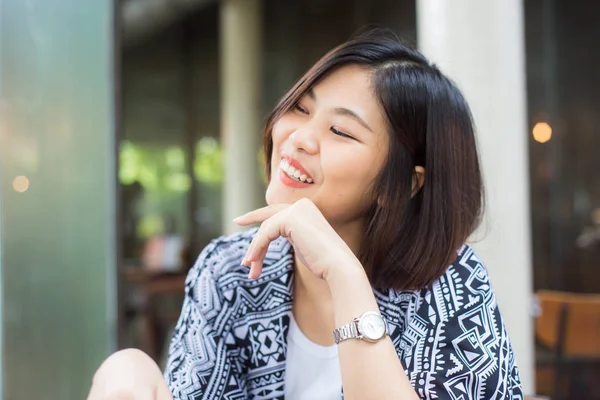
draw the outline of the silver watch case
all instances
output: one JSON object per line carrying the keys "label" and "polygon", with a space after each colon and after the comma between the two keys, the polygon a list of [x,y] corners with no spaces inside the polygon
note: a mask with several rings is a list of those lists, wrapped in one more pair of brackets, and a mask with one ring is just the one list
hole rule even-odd
{"label": "silver watch case", "polygon": [[387,324],[384,318],[379,312],[369,311],[359,317],[354,319],[351,323],[334,330],[334,337],[336,344],[348,339],[354,338],[364,340],[371,343],[379,341],[388,334],[387,328]]}

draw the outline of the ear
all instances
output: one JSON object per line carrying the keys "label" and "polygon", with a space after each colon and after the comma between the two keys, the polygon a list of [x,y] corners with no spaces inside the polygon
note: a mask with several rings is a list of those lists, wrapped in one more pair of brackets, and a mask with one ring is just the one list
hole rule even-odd
{"label": "ear", "polygon": [[416,166],[413,172],[412,183],[411,194],[411,198],[413,198],[419,191],[423,186],[425,178],[425,169],[421,166]]}

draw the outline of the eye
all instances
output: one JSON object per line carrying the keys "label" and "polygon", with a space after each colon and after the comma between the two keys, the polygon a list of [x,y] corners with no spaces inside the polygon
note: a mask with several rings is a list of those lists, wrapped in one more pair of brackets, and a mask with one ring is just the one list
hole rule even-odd
{"label": "eye", "polygon": [[342,137],[354,140],[356,140],[355,138],[350,135],[343,132],[339,130],[334,127],[331,127],[330,130],[335,134]]}
{"label": "eye", "polygon": [[308,110],[307,110],[299,104],[296,104],[293,109],[303,114],[308,115],[310,115],[309,114]]}

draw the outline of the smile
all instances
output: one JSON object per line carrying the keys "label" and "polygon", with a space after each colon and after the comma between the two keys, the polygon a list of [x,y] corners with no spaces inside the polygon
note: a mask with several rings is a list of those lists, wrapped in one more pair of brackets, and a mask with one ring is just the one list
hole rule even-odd
{"label": "smile", "polygon": [[313,179],[309,177],[298,169],[291,166],[286,159],[281,160],[279,165],[281,170],[291,179],[301,183],[307,183],[309,184],[313,183]]}

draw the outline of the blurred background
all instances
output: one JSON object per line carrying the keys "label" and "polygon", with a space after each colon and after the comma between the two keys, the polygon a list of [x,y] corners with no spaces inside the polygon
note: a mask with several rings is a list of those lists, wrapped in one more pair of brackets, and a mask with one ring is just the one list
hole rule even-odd
{"label": "blurred background", "polygon": [[324,52],[366,28],[388,28],[422,51],[461,86],[474,112],[488,193],[486,223],[471,239],[489,270],[512,339],[526,392],[566,399],[600,399],[600,54],[596,49],[600,39],[600,3],[583,0],[147,0],[0,0],[0,350],[1,356],[0,399],[15,400],[37,398],[64,400],[85,398],[95,370],[109,353],[124,347],[141,347],[162,365],[170,333],[180,310],[185,276],[199,251],[214,237],[235,231],[230,219],[263,204],[264,185],[260,147],[263,119],[279,98]]}

